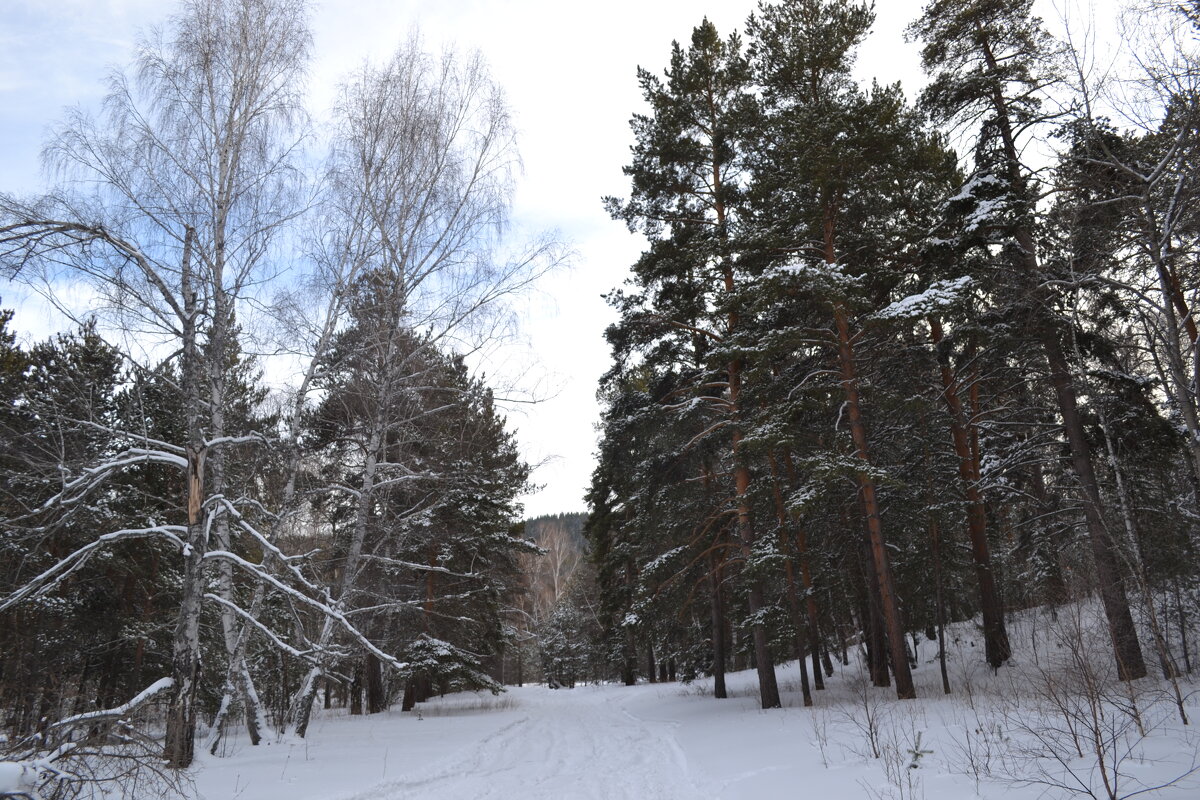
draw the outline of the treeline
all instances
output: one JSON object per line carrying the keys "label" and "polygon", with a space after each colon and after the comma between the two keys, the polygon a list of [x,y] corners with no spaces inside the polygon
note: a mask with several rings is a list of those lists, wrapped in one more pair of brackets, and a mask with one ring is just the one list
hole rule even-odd
{"label": "treeline", "polygon": [[514,599],[513,629],[518,643],[504,664],[504,680],[520,686],[527,681],[545,682],[552,687],[572,687],[577,681],[591,679],[600,674],[603,666],[594,642],[600,636],[595,598],[594,570],[588,556],[588,545],[583,535],[586,513],[562,513],[529,519],[524,522],[524,534],[539,550],[522,558],[522,584]]}
{"label": "treeline", "polygon": [[[435,692],[459,688],[498,689],[505,654],[518,640],[511,616],[525,585],[523,560],[538,549],[521,535],[519,502],[530,476],[489,388],[465,361],[506,327],[506,300],[558,261],[559,247],[549,240],[516,246],[504,238],[517,158],[507,104],[478,56],[428,52],[414,35],[383,64],[365,64],[341,84],[325,157],[318,157],[300,89],[312,41],[302,0],[186,0],[167,24],[139,40],[133,69],[114,72],[101,116],[75,110],[51,130],[45,157],[62,182],[40,199],[0,196],[0,268],[6,278],[39,288],[48,303],[81,323],[74,331],[22,348],[5,312],[0,327],[0,759],[38,764],[45,779],[79,792],[81,776],[130,781],[134,763],[153,772],[167,766],[187,767],[198,745],[217,752],[230,726],[245,725],[252,744],[277,729],[305,736],[314,703],[343,702],[354,713],[378,711],[401,699],[406,710]],[[265,391],[262,370],[272,369],[279,391]]]}
{"label": "treeline", "polygon": [[629,197],[607,200],[612,215],[648,240],[626,286],[608,296],[620,319],[607,332],[614,359],[600,386],[606,409],[587,529],[597,570],[607,674],[632,682],[666,660],[684,675],[711,674],[716,696],[725,696],[724,670],[756,666],[763,708],[781,704],[773,666],[782,659],[799,658],[806,704],[850,645],[864,647],[872,680],[913,698],[910,635],[938,639],[949,622],[976,618],[987,663],[998,668],[1011,657],[1005,612],[1099,595],[1119,676],[1191,672],[1194,649],[1186,634],[1197,612],[1200,439],[1196,305],[1200,283],[1200,63],[1196,53],[1200,8],[1196,3],[1144,3],[1131,71],[1095,86],[1087,66],[1099,55],[1051,38],[1027,0],[932,0],[909,29],[930,78],[914,106],[897,85],[862,84],[851,75],[856,53],[874,22],[870,4],[836,0],[762,1],[742,33],[723,36],[705,19],[686,44],[674,44],[665,73],[638,72],[648,111],[634,117]]}

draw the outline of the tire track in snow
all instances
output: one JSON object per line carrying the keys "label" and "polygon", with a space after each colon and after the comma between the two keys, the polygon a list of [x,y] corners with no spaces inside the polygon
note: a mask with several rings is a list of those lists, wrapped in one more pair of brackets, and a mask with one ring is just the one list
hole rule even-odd
{"label": "tire track in snow", "polygon": [[690,800],[705,793],[695,784],[684,757],[668,726],[650,726],[612,702],[612,696],[582,688],[552,692],[527,705],[528,715],[481,739],[476,747],[434,763],[424,771],[378,785],[347,800],[497,800],[515,798],[526,800]]}

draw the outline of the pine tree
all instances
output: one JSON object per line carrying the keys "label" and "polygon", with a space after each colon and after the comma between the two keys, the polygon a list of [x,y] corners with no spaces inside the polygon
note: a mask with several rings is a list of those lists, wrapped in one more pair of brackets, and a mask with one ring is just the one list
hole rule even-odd
{"label": "pine tree", "polygon": [[738,243],[740,186],[745,167],[744,140],[756,114],[747,84],[749,73],[737,36],[722,40],[714,26],[706,20],[694,30],[687,50],[675,43],[664,81],[641,69],[638,77],[653,115],[634,117],[633,163],[625,169],[634,190],[629,201],[607,200],[611,212],[645,233],[651,246],[634,267],[636,295],[613,295],[623,319],[609,334],[619,363],[633,351],[650,354],[656,369],[679,370],[680,384],[658,394],[666,404],[685,412],[700,408],[716,417],[703,435],[727,430],[735,509],[735,537],[746,572],[748,609],[763,708],[779,707],[780,703],[765,617],[768,604],[762,573],[754,568],[759,538],[751,506],[752,472],[743,448],[745,407],[742,397],[746,358],[736,347],[743,316],[738,306],[740,247]]}
{"label": "pine tree", "polygon": [[910,31],[925,42],[921,58],[932,79],[922,96],[923,104],[944,120],[980,126],[979,151],[994,145],[994,171],[986,174],[1006,187],[1007,220],[994,222],[1004,227],[1009,237],[1004,254],[1015,274],[1019,295],[1046,360],[1081,497],[1099,589],[1110,628],[1117,665],[1123,678],[1132,679],[1145,675],[1145,667],[1129,607],[1118,546],[1108,530],[1091,447],[1084,429],[1078,396],[1064,342],[1064,323],[1052,310],[1053,298],[1043,280],[1038,248],[1037,211],[1032,176],[1021,160],[1019,137],[1041,118],[1037,92],[1055,78],[1049,66],[1050,40],[1032,11],[1032,0],[977,0],[968,3],[934,0]]}
{"label": "pine tree", "polygon": [[832,340],[851,440],[850,455],[860,466],[854,472],[866,527],[874,583],[878,592],[899,697],[913,697],[914,691],[904,650],[904,626],[882,527],[876,475],[859,372],[862,335],[854,310],[869,311],[891,292],[913,251],[923,207],[947,175],[948,155],[903,100],[898,86],[860,89],[849,74],[854,49],[865,37],[874,18],[867,5],[812,0],[782,5],[762,4],[749,25],[755,69],[767,100],[768,143],[755,167],[757,203],[762,219],[757,226],[772,257],[765,284],[781,297],[796,296],[788,302],[816,303],[806,312],[810,321],[822,306],[832,312]]}
{"label": "pine tree", "polygon": [[[484,671],[484,661],[505,647],[501,602],[519,571],[519,555],[534,548],[509,534],[528,472],[486,386],[469,376],[462,359],[441,353],[431,340],[405,326],[406,316],[394,277],[375,270],[361,277],[350,308],[353,324],[338,335],[317,385],[325,397],[310,419],[310,452],[326,474],[312,478],[321,497],[317,509],[334,538],[329,578],[338,606],[355,615],[377,649],[364,653],[369,713],[385,708],[382,651],[411,665],[400,674],[410,682],[413,703],[427,698],[434,687],[500,688]],[[328,645],[335,633],[324,624],[316,637]],[[305,686],[315,692],[312,675]]]}

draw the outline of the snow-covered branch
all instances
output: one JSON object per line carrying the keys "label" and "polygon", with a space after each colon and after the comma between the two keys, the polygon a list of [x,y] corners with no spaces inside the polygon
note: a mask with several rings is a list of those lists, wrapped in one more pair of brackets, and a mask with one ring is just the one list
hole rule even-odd
{"label": "snow-covered branch", "polygon": [[282,582],[259,566],[252,563],[229,551],[213,550],[205,554],[205,560],[223,560],[228,561],[259,580],[263,581],[293,600],[318,612],[337,624],[366,651],[371,653],[397,671],[403,672],[409,666],[377,647],[349,621],[346,614],[340,611],[332,605],[313,598]]}
{"label": "snow-covered branch", "polygon": [[60,492],[44,502],[39,510],[45,510],[76,501],[113,474],[130,466],[152,463],[165,464],[187,470],[187,461],[185,457],[168,451],[138,448],[130,448],[118,454],[102,464],[83,470],[80,476],[66,483]]}
{"label": "snow-covered branch", "polygon": [[123,718],[154,697],[174,687],[174,680],[168,676],[158,680],[137,694],[134,698],[116,707],[79,714],[59,720],[51,724],[52,729],[63,729],[83,724],[89,724],[97,721]]}
{"label": "snow-covered branch", "polygon": [[318,663],[311,650],[299,650],[280,639],[270,628],[238,605],[213,593],[205,593],[205,598],[231,611],[244,621],[262,634],[278,649],[311,664]]}
{"label": "snow-covered branch", "polygon": [[434,572],[467,579],[474,579],[482,577],[477,573],[467,573],[457,572],[444,567],[382,556],[368,554],[364,554],[362,559],[390,566],[411,569],[424,572]]}
{"label": "snow-covered branch", "polygon": [[183,550],[186,527],[176,525],[161,525],[146,528],[126,529],[105,534],[57,561],[54,565],[26,583],[0,602],[0,611],[4,611],[25,601],[43,596],[72,574],[82,568],[97,551],[116,542],[129,540],[162,537]]}

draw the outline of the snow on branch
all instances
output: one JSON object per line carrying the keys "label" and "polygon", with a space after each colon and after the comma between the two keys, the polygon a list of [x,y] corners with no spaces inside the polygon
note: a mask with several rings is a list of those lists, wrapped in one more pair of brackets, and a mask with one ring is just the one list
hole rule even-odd
{"label": "snow on branch", "polygon": [[[418,599],[397,599],[366,606],[355,607],[345,612],[347,618],[370,614],[382,611],[392,611],[413,608],[424,608],[424,612],[445,619],[476,624],[480,623],[478,619],[443,612],[439,612],[431,608],[425,608],[431,600],[425,598]],[[488,593],[490,589],[486,586],[481,586],[476,588],[450,594],[441,594],[432,600],[437,603],[451,603],[468,600]]]}
{"label": "snow on branch", "polygon": [[182,537],[186,535],[186,526],[172,525],[162,525],[145,528],[128,529],[107,533],[56,562],[53,566],[29,581],[0,602],[0,611],[6,610],[24,601],[43,596],[72,574],[84,566],[91,557],[100,549],[115,542],[134,539],[162,537],[183,549],[185,545]]}
{"label": "snow on branch", "polygon": [[1006,188],[1009,184],[996,175],[990,173],[974,174],[965,185],[961,187],[958,193],[944,201],[948,204],[963,202],[975,198],[981,187],[993,187],[992,191]]}
{"label": "snow on branch", "polygon": [[796,258],[785,263],[777,265],[766,273],[765,278],[782,278],[797,282],[805,288],[816,291],[843,291],[856,288],[862,283],[860,278],[845,271],[840,263],[815,262],[802,258]]}
{"label": "snow on branch", "polygon": [[[413,473],[383,480],[376,482],[372,487],[372,492],[403,483],[418,480],[430,480],[438,477],[432,473]],[[390,465],[383,463],[376,466],[385,467]]]}
{"label": "snow on branch", "polygon": [[232,602],[212,593],[205,593],[204,598],[212,601],[228,609],[261,633],[278,649],[315,666],[319,664],[312,650],[301,651],[283,641],[267,626],[258,620],[249,612]]}
{"label": "snow on branch", "polygon": [[140,692],[133,698],[125,703],[112,708],[83,713],[68,717],[53,723],[50,727],[54,729],[61,729],[102,720],[122,718],[154,697],[174,687],[174,680],[168,676],[158,680]]}
{"label": "snow on branch", "polygon": [[906,297],[891,304],[872,316],[876,319],[909,319],[927,316],[960,301],[972,284],[971,277],[964,276],[953,280],[936,281],[922,292]]}
{"label": "snow on branch", "polygon": [[43,503],[39,510],[44,511],[56,506],[76,501],[85,494],[97,486],[112,474],[127,467],[141,464],[154,463],[168,464],[186,470],[187,462],[185,457],[167,451],[138,448],[130,448],[118,454],[111,459],[99,465],[83,470],[80,476],[66,483],[61,491]]}
{"label": "snow on branch", "polygon": [[98,423],[93,420],[72,418],[71,423],[109,434],[114,436],[138,442],[146,446],[151,446],[160,450],[178,454],[182,456],[187,455],[184,447],[168,442],[152,438],[142,433],[133,433],[128,430]]}
{"label": "snow on branch", "polygon": [[235,565],[294,600],[317,611],[338,624],[362,647],[396,670],[402,672],[409,666],[382,650],[375,645],[348,620],[346,615],[334,607],[309,596],[282,582],[259,566],[252,563],[229,551],[221,550],[213,550],[205,554],[205,560],[225,560]]}
{"label": "snow on branch", "polygon": [[681,452],[687,452],[696,444],[707,436],[719,430],[732,424],[729,420],[720,420],[695,436],[682,448]]}
{"label": "snow on branch", "polygon": [[[70,796],[109,797],[111,793],[100,787],[109,781],[130,776],[129,769],[139,772],[147,770],[170,784],[173,780],[164,769],[161,757],[161,743],[152,736],[139,734],[132,725],[131,714],[149,701],[174,687],[173,678],[160,678],[128,701],[115,707],[78,714],[55,721],[7,749],[6,754],[16,759],[0,762],[0,796],[29,798]],[[90,791],[83,788],[85,784],[92,784]],[[143,785],[139,779],[130,784]],[[88,732],[79,736],[80,728]]]}
{"label": "snow on branch", "polygon": [[475,579],[483,577],[481,574],[456,572],[445,567],[414,562],[383,556],[371,554],[363,554],[362,559],[390,566],[405,568],[426,572],[434,572],[467,579]]}
{"label": "snow on branch", "polygon": [[227,513],[231,515],[239,527],[253,538],[264,550],[268,554],[286,567],[288,571],[301,585],[310,590],[316,592],[320,591],[319,587],[309,581],[293,563],[298,560],[302,560],[305,556],[288,556],[269,540],[267,536],[256,529],[241,513],[234,504],[223,495],[217,495],[209,498],[208,502],[215,502]]}
{"label": "snow on branch", "polygon": [[205,446],[209,448],[228,445],[234,445],[254,443],[257,444],[267,444],[269,440],[264,434],[255,431],[248,434],[239,436],[224,436],[205,441]]}

